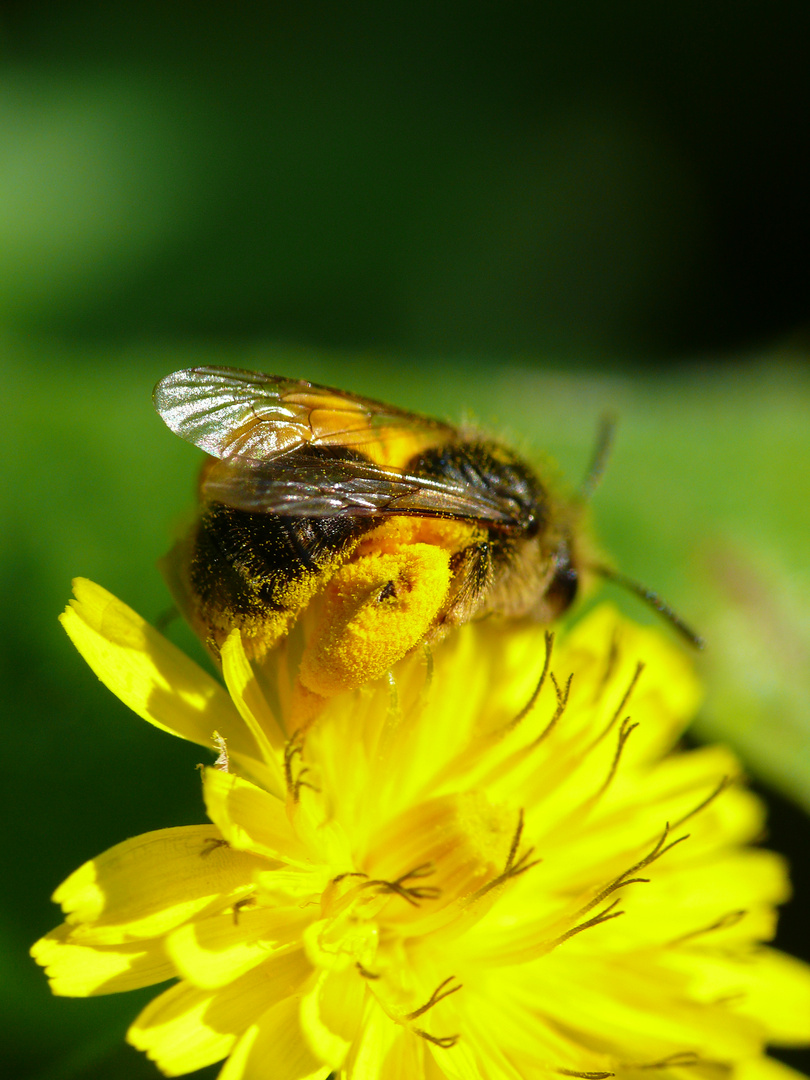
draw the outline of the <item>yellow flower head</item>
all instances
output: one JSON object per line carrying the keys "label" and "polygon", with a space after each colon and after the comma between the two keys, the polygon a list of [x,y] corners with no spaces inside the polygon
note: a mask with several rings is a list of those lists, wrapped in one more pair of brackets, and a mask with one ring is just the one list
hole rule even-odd
{"label": "yellow flower head", "polygon": [[736,783],[737,764],[722,747],[680,753],[672,750],[699,692],[685,660],[658,635],[601,608],[558,644],[537,627],[503,632],[484,624],[464,627],[429,655],[413,654],[398,664],[391,678],[333,698],[307,734],[285,730],[288,683],[284,650],[274,679],[253,671],[235,631],[221,650],[226,691],[117,600],[89,582],[77,582],[77,600],[63,618],[68,633],[99,677],[141,716],[164,729],[220,751],[217,762],[203,772],[208,825],[164,829],[124,842],[78,869],[53,894],[67,920],[32,949],[59,995],[112,993],[178,978],[139,1015],[127,1037],[168,1075],[179,1075],[226,1058],[220,1080],[439,1080],[524,1080],[564,1076],[718,1080],[733,1069],[746,1080],[791,1072],[762,1056],[766,1041],[797,1044],[810,1040],[810,968],[759,944],[773,935],[774,905],[787,897],[786,873],[778,856],[746,845],[762,832],[762,806]]}

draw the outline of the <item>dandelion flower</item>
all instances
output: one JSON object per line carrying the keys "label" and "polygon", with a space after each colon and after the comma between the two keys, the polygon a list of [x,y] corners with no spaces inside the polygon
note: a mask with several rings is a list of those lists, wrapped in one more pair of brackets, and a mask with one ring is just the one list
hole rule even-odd
{"label": "dandelion flower", "polygon": [[738,765],[723,747],[679,753],[673,748],[700,695],[685,658],[658,635],[601,608],[559,643],[537,628],[464,627],[432,653],[407,656],[387,679],[333,698],[307,732],[285,730],[284,652],[275,679],[251,668],[235,631],[221,650],[225,690],[104,589],[78,581],[77,599],[64,616],[66,630],[94,671],[132,709],[155,725],[220,752],[202,778],[209,824],[160,830],[124,842],[78,869],[55,891],[66,921],[33,947],[57,994],[80,996],[120,991],[176,979],[136,1018],[127,1037],[171,1077],[225,1059],[220,1080],[503,1080],[554,1077],[716,1079],[734,1070],[746,1080],[792,1075],[763,1054],[766,1044],[810,1042],[810,968],[761,944],[774,934],[774,906],[787,898],[786,870],[778,856],[750,845],[763,831],[762,806],[737,783]]}

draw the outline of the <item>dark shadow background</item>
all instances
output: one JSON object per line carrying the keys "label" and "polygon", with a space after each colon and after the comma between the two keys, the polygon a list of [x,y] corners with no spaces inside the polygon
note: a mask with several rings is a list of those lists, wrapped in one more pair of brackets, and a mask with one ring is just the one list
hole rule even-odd
{"label": "dark shadow background", "polygon": [[[8,261],[18,285],[5,300],[14,324],[80,335],[162,334],[269,335],[334,348],[485,354],[561,351],[593,365],[593,350],[638,358],[746,349],[807,327],[810,235],[806,159],[810,88],[807,70],[810,10],[803,2],[702,2],[441,3],[154,3],[4,4],[3,35],[8,122],[41,167],[18,194],[22,216],[47,191],[38,226],[49,233],[49,255],[35,268]],[[81,208],[96,220],[95,235],[79,237]]]}
{"label": "dark shadow background", "polygon": [[[734,387],[747,377],[744,361],[764,353],[760,377],[787,351],[804,394],[809,305],[810,6],[802,0],[548,3],[196,2],[117,4],[81,2],[0,5],[0,366],[8,507],[0,533],[4,620],[1,671],[6,702],[4,910],[0,924],[1,1055],[10,1076],[52,1080],[147,1079],[154,1067],[120,1043],[128,1022],[153,992],[89,1001],[53,1000],[25,950],[58,919],[47,895],[80,862],[131,834],[201,819],[194,750],[134,722],[85,669],[54,623],[74,572],[94,577],[154,620],[168,603],[153,561],[167,547],[170,525],[190,502],[195,459],[150,416],[148,390],[166,372],[191,363],[233,363],[317,379],[458,419],[466,406],[487,414],[488,387],[515,370],[610,380],[654,379],[676,425],[679,378],[686,367]],[[798,898],[785,908],[779,944],[807,957],[807,819],[790,801],[772,796],[771,845],[792,855]],[[549,447],[585,461],[594,411]],[[657,510],[607,534],[620,556]],[[667,585],[672,553],[633,569]],[[810,1054],[795,1051],[783,1057],[810,1074]],[[681,527],[700,535],[706,524],[697,518]],[[810,488],[795,488],[796,503],[806,505]],[[779,479],[789,488],[789,457]]]}

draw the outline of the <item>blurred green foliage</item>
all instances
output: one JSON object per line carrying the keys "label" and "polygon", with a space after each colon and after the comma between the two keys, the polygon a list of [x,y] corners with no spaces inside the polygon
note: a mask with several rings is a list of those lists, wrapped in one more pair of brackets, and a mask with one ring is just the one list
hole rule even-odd
{"label": "blurred green foliage", "polygon": [[[806,363],[810,229],[804,161],[810,82],[806,61],[810,5],[786,0],[738,5],[731,20],[718,0],[649,4],[275,3],[84,3],[5,4],[0,21],[0,427],[5,437],[0,538],[3,626],[5,885],[0,920],[1,1057],[8,1076],[56,1080],[153,1077],[153,1066],[120,1044],[127,1023],[150,993],[87,1001],[53,1000],[26,951],[58,919],[48,894],[79,863],[128,835],[202,818],[196,751],[137,722],[86,670],[55,622],[75,574],[89,575],[153,620],[170,604],[154,564],[191,508],[198,455],[162,428],[148,401],[155,379],[183,365],[223,362],[327,382],[456,421],[468,414],[536,459],[549,452],[574,486],[585,471],[599,415],[611,408],[620,418],[616,450],[594,505],[595,533],[622,570],[660,590],[709,640],[701,665],[709,693],[696,732],[733,743],[751,771],[810,807],[810,567],[810,383]],[[777,798],[775,846],[795,849],[800,904],[786,910],[784,945],[802,951],[801,914],[808,901],[806,818],[784,816]],[[653,618],[639,603],[607,586],[602,591],[641,619]],[[196,643],[176,624],[170,634],[193,652]]]}
{"label": "blurred green foliage", "polygon": [[607,354],[645,356],[743,345],[794,329],[808,320],[810,211],[806,197],[805,122],[810,102],[805,46],[810,34],[810,7],[799,0],[753,0],[729,12],[722,0],[686,0],[667,6],[628,0],[549,4],[520,2],[275,0],[261,4],[207,0],[108,5],[94,0],[28,5],[10,0],[0,16],[0,315],[18,327],[84,335],[167,334],[265,335],[333,348],[380,348],[420,354],[559,355],[592,365]]}

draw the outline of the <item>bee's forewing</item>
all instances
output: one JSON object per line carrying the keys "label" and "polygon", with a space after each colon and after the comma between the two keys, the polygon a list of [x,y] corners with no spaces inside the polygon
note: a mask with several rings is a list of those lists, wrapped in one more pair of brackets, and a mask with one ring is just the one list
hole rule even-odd
{"label": "bee's forewing", "polygon": [[199,367],[178,371],[159,381],[152,396],[158,413],[173,432],[212,456],[222,458],[241,457],[265,462],[306,446],[338,446],[360,449],[380,464],[396,466],[426,448],[456,435],[455,428],[381,403],[304,381],[221,367]]}

